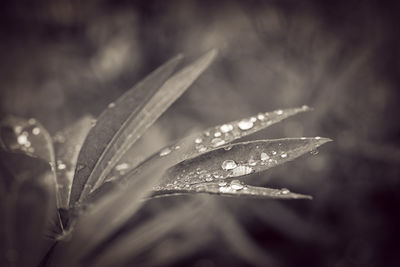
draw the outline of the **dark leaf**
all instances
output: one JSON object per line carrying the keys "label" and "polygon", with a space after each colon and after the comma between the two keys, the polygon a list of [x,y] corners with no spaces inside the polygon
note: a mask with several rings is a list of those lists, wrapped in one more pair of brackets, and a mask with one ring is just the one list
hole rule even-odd
{"label": "dark leaf", "polygon": [[223,181],[225,179],[236,179],[246,175],[262,171],[294,159],[306,153],[314,150],[321,145],[332,140],[325,138],[304,138],[291,138],[271,140],[263,140],[238,143],[230,145],[211,151],[205,153],[197,157],[182,162],[169,169],[161,181],[160,185],[156,188],[157,190],[174,189],[183,189],[188,185],[192,185],[202,183]]}
{"label": "dark leaf", "polygon": [[[90,133],[79,157],[71,195],[71,204],[84,197],[104,182],[110,172],[118,163],[121,158],[126,152],[143,134],[166,109],[179,97],[208,66],[216,55],[216,51],[213,50],[202,57],[167,80],[165,81],[172,73],[180,59],[179,57],[172,60],[165,65],[158,69],[131,90],[117,100],[115,104],[105,111],[100,117],[97,124]],[[131,109],[132,106],[137,108],[132,112]],[[103,137],[99,142],[99,136]],[[151,90],[151,94],[147,93]]]}
{"label": "dark leaf", "polygon": [[54,138],[56,159],[56,167],[58,190],[60,197],[60,208],[68,208],[69,197],[78,155],[87,134],[91,128],[91,122],[93,121],[93,117],[87,114],[65,129],[56,134]]}
{"label": "dark leaf", "polygon": [[54,241],[44,239],[44,235],[48,233],[50,227],[56,211],[54,185],[54,181],[49,164],[38,158],[33,158],[26,155],[9,152],[0,151],[0,175],[2,187],[1,204],[1,232],[6,235],[1,237],[1,242],[6,242],[1,245],[1,262],[8,262],[4,265],[25,266],[37,266],[42,258]]}

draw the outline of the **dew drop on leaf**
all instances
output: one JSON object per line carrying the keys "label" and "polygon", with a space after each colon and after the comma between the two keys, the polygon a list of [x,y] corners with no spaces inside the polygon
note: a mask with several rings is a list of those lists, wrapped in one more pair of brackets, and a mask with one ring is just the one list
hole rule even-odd
{"label": "dew drop on leaf", "polygon": [[287,158],[288,154],[287,156],[287,153],[282,153],[281,156],[281,158]]}
{"label": "dew drop on leaf", "polygon": [[278,115],[282,115],[283,114],[283,110],[277,110],[274,112]]}
{"label": "dew drop on leaf", "polygon": [[115,107],[115,103],[113,102],[111,102],[108,106],[108,108],[114,108]]}
{"label": "dew drop on leaf", "polygon": [[129,168],[129,164],[125,163],[120,163],[122,164],[118,164],[115,168],[116,171],[123,171],[128,169]]}
{"label": "dew drop on leaf", "polygon": [[259,120],[261,121],[265,119],[265,115],[261,113],[260,112],[257,116],[258,120]]}
{"label": "dew drop on leaf", "polygon": [[237,180],[233,180],[230,185],[231,188],[236,191],[236,190],[240,190],[243,189],[244,186],[240,183],[241,182]]}
{"label": "dew drop on leaf", "polygon": [[220,137],[222,135],[220,131],[219,133],[218,131],[214,133],[215,138],[216,137]]}
{"label": "dew drop on leaf", "polygon": [[286,188],[282,188],[280,192],[281,194],[286,195],[290,193],[290,190]]}
{"label": "dew drop on leaf", "polygon": [[223,170],[227,170],[225,171],[235,169],[237,166],[236,162],[232,160],[225,160],[222,164],[221,166]]}
{"label": "dew drop on leaf", "polygon": [[260,159],[263,161],[265,161],[269,159],[270,158],[267,153],[263,152],[262,152],[260,156]]}
{"label": "dew drop on leaf", "polygon": [[40,133],[40,128],[36,127],[35,126],[32,130],[32,134],[35,135],[39,135]]}
{"label": "dew drop on leaf", "polygon": [[253,121],[250,119],[245,119],[238,122],[238,127],[242,130],[247,130],[251,129],[254,125]]}
{"label": "dew drop on leaf", "polygon": [[164,148],[163,151],[162,149],[159,155],[162,157],[163,156],[165,156],[171,153],[171,149],[167,147],[168,148]]}
{"label": "dew drop on leaf", "polygon": [[196,144],[199,144],[203,142],[202,138],[196,138],[195,141]]}
{"label": "dew drop on leaf", "polygon": [[57,163],[57,168],[58,170],[62,170],[66,169],[66,165],[60,160],[58,160]]}
{"label": "dew drop on leaf", "polygon": [[247,175],[253,172],[254,171],[253,168],[246,166],[239,166],[235,168],[234,168],[232,172],[232,173],[231,177],[232,176],[234,177]]}
{"label": "dew drop on leaf", "polygon": [[223,124],[220,128],[220,130],[224,133],[225,133],[229,132],[233,130],[233,126],[230,124]]}
{"label": "dew drop on leaf", "polygon": [[224,140],[220,138],[215,138],[211,140],[212,145],[215,147],[221,146],[221,145],[225,144],[225,140]]}

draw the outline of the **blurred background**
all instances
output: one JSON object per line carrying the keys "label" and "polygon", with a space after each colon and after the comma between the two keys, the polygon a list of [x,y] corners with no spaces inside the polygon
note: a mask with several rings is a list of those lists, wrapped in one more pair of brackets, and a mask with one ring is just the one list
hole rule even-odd
{"label": "blurred background", "polygon": [[165,113],[142,140],[138,152],[147,156],[169,142],[197,130],[264,111],[308,105],[314,108],[313,112],[292,118],[252,136],[251,139],[311,136],[331,137],[335,141],[323,146],[317,155],[309,155],[266,172],[248,177],[246,183],[277,188],[286,187],[294,191],[314,195],[314,200],[279,201],[200,196],[189,196],[149,201],[132,221],[147,241],[132,256],[131,263],[141,266],[193,266],[198,267],[233,266],[400,266],[397,241],[400,236],[399,196],[400,176],[399,64],[400,60],[399,5],[386,1],[264,1],[260,0],[240,1],[178,0],[118,1],[27,0],[23,1],[0,1],[1,16],[0,115],[10,114],[37,119],[53,134],[87,114],[97,116],[110,103],[155,68],[178,53],[185,53],[187,63],[212,48],[218,48],[220,53],[216,61],[186,93]]}

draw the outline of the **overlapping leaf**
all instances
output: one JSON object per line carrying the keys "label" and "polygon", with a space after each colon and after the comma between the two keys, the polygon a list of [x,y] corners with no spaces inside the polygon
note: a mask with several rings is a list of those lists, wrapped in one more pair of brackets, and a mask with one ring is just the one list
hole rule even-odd
{"label": "overlapping leaf", "polygon": [[159,68],[137,85],[122,96],[105,111],[102,114],[94,127],[90,132],[82,149],[79,156],[75,177],[72,188],[70,204],[86,197],[86,195],[102,184],[107,176],[117,163],[122,156],[142,135],[167,108],[176,100],[209,65],[216,55],[216,51],[214,49],[170,78],[168,79],[181,59],[181,56],[176,57]]}
{"label": "overlapping leaf", "polygon": [[54,138],[55,145],[56,167],[58,190],[60,197],[60,208],[68,208],[69,197],[78,155],[87,134],[91,128],[91,122],[93,121],[93,117],[87,114],[65,129],[57,133]]}

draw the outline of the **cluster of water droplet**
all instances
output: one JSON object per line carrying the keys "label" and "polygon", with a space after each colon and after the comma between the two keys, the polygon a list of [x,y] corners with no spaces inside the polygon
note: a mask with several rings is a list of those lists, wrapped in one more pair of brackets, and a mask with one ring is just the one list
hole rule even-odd
{"label": "cluster of water droplet", "polygon": [[13,127],[14,133],[16,137],[16,144],[12,144],[12,149],[18,150],[22,150],[29,153],[34,153],[35,149],[32,145],[32,138],[39,135],[41,133],[41,129],[40,128],[36,126],[36,120],[32,118],[28,120],[28,125],[23,126],[21,125],[16,125]]}
{"label": "cluster of water droplet", "polygon": [[[277,110],[272,112],[260,113],[258,115],[243,119],[239,121],[236,121],[211,128],[207,130],[200,136],[194,139],[195,147],[200,153],[205,152],[224,145],[236,139],[246,135],[257,131],[263,128],[279,121],[285,116],[291,115],[283,110]],[[297,112],[307,110],[308,108],[306,105],[296,110],[292,110],[291,112]]]}
{"label": "cluster of water droplet", "polygon": [[174,150],[176,150],[180,149],[180,146],[176,145],[177,146],[172,146],[163,148],[160,152],[159,155],[161,157],[165,156],[169,154]]}

